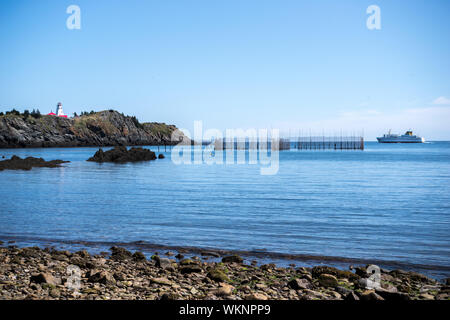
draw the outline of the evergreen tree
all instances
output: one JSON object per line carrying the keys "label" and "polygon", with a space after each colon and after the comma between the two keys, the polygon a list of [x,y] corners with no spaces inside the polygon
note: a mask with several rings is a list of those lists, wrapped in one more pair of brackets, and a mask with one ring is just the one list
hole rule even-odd
{"label": "evergreen tree", "polygon": [[30,116],[30,114],[29,110],[24,110],[23,114],[23,118],[26,119]]}
{"label": "evergreen tree", "polygon": [[18,111],[14,108],[10,111],[7,111],[6,114],[9,114],[16,115],[20,116],[20,112]]}

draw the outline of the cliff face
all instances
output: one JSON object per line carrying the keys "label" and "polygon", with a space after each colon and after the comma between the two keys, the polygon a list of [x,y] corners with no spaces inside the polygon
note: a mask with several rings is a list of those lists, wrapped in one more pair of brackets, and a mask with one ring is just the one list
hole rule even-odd
{"label": "cliff face", "polygon": [[176,135],[177,141],[171,141],[172,134],[177,128],[173,125],[167,125],[163,123],[140,123],[134,118],[126,116],[115,111],[109,110],[73,118],[64,118],[53,116],[43,116],[39,118],[28,117],[24,120],[22,116],[10,115],[0,116],[0,148],[31,147],[62,147],[85,146],[106,146],[129,145],[152,145],[175,144],[184,136]]}

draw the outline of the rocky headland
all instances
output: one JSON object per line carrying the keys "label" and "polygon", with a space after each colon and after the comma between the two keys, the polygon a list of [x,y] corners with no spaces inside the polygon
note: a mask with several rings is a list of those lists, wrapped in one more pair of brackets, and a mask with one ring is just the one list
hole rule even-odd
{"label": "rocky headland", "polygon": [[128,150],[125,146],[119,146],[105,152],[100,148],[93,156],[86,161],[99,162],[99,163],[108,162],[121,163],[130,162],[145,161],[156,160],[156,153],[148,149],[138,147],[140,148],[133,147]]}
{"label": "rocky headland", "polygon": [[8,169],[11,170],[30,170],[34,167],[47,167],[51,168],[60,167],[61,164],[70,162],[71,161],[56,160],[46,161],[42,158],[28,157],[23,159],[15,155],[14,155],[9,159],[0,161],[0,171]]}
{"label": "rocky headland", "polygon": [[72,118],[68,118],[46,115],[37,117],[27,116],[17,113],[12,113],[0,116],[0,148],[47,147],[106,146],[135,145],[170,145],[177,144],[180,139],[187,138],[177,131],[176,126],[162,123],[141,123],[134,117],[126,116],[114,110],[107,110],[83,115]]}
{"label": "rocky headland", "polygon": [[375,289],[368,288],[369,274],[364,266],[348,271],[326,266],[318,266],[313,268],[297,267],[282,268],[272,264],[258,266],[254,263],[245,265],[241,256],[233,255],[220,257],[221,263],[204,260],[210,255],[219,256],[213,252],[207,253],[201,258],[195,256],[186,258],[180,253],[173,257],[172,253],[168,252],[164,255],[154,255],[149,259],[141,252],[137,251],[133,253],[121,247],[112,247],[110,254],[91,255],[85,250],[74,252],[43,249],[37,247],[19,248],[11,246],[0,248],[0,299],[76,299],[99,300],[122,299],[200,299],[265,300],[271,299],[308,300],[386,300],[390,301],[411,300],[449,300],[450,294],[449,278],[442,283],[418,273],[399,270],[390,271],[381,269],[381,285]]}

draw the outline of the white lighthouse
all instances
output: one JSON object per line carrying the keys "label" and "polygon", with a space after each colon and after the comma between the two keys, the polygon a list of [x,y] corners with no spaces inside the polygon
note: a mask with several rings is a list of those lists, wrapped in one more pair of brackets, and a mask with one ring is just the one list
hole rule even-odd
{"label": "white lighthouse", "polygon": [[60,102],[58,102],[57,106],[56,115],[61,117],[65,117],[66,116],[63,112],[62,103]]}
{"label": "white lighthouse", "polygon": [[52,112],[48,113],[47,115],[62,117],[67,118],[67,117],[68,116],[63,113],[62,104],[61,102],[58,102],[56,112],[56,114]]}

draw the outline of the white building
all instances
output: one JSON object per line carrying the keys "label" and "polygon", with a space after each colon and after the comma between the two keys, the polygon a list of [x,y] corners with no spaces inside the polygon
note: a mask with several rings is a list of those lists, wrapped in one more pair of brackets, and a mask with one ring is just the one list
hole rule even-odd
{"label": "white building", "polygon": [[66,116],[63,112],[62,104],[60,101],[57,105],[56,115],[58,116],[62,116],[62,117]]}
{"label": "white building", "polygon": [[56,116],[68,118],[66,117],[68,116],[63,113],[62,103],[60,102],[58,102],[57,106],[56,113],[51,112],[47,115],[54,115]]}

